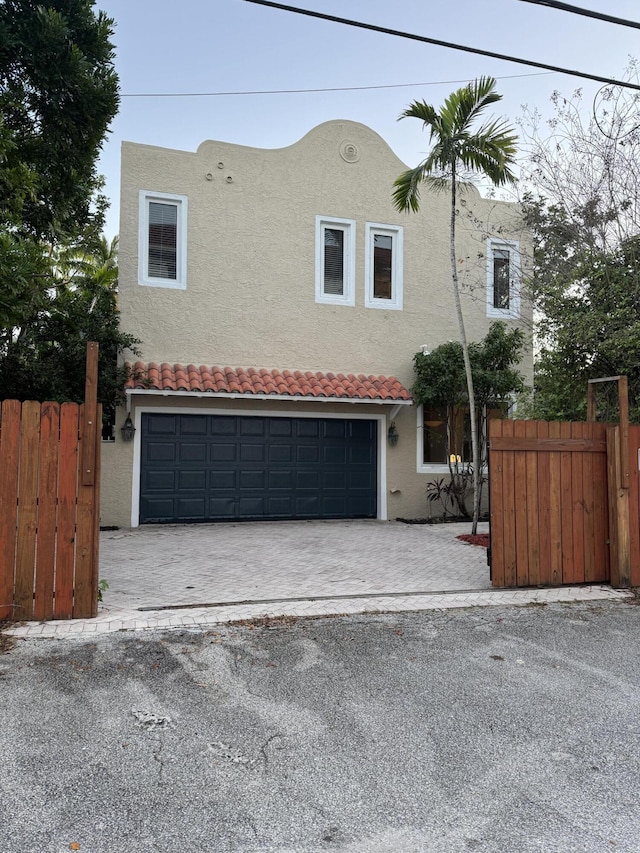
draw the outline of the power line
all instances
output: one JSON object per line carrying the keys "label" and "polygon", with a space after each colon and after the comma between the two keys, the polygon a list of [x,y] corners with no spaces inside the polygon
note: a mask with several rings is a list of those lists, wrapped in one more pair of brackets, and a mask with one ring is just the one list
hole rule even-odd
{"label": "power line", "polygon": [[521,2],[526,2],[567,12],[632,28],[640,29],[640,22],[633,21],[609,15],[556,0],[521,0]]}
{"label": "power line", "polygon": [[[460,80],[452,80],[394,84],[384,84],[376,85],[293,89],[233,91],[203,92],[162,93],[137,93],[121,94],[120,98],[146,98],[209,97],[260,95],[290,94],[372,90],[415,87],[420,86],[450,85],[467,82],[467,78]],[[505,75],[496,79],[514,79],[537,76],[545,76],[552,72],[535,72],[529,74]]]}
{"label": "power line", "polygon": [[393,29],[291,6],[269,0],[244,0],[246,2],[290,12],[385,34],[465,52],[530,66],[611,85],[640,91],[640,84],[616,80],[611,78],[578,71],[531,60],[527,60],[499,53],[471,47]]}

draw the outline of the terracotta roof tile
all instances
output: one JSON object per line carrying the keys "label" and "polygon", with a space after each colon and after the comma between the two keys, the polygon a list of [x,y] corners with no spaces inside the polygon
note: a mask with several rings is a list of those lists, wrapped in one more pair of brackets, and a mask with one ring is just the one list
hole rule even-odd
{"label": "terracotta roof tile", "polygon": [[208,392],[253,395],[259,394],[266,395],[308,396],[314,398],[331,398],[373,400],[411,400],[410,392],[394,377],[329,373],[273,370],[250,368],[213,367],[164,363],[163,364],[138,362],[126,364],[131,374],[125,388],[136,390],[182,391]]}

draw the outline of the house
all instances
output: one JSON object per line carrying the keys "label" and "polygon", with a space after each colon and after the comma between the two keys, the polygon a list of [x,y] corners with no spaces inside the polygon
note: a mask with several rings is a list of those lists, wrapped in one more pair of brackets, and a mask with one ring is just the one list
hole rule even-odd
{"label": "house", "polygon": [[[425,489],[428,479],[446,472],[446,426],[412,404],[413,355],[423,347],[430,349],[459,336],[449,276],[449,195],[423,189],[419,214],[399,214],[392,204],[392,182],[406,167],[374,130],[352,121],[329,121],[284,149],[266,150],[205,140],[194,153],[127,142],[122,149],[119,304],[123,329],[142,339],[142,355],[126,390],[128,406],[119,413],[115,442],[103,446],[102,523],[129,527],[144,523],[256,519],[417,517],[426,515]],[[495,317],[518,325],[531,321],[520,295],[523,230],[517,205],[485,199],[471,186],[460,195],[458,252],[468,338],[479,341]],[[136,430],[132,441],[122,441],[120,427],[128,416]],[[530,353],[522,372],[532,376]]]}

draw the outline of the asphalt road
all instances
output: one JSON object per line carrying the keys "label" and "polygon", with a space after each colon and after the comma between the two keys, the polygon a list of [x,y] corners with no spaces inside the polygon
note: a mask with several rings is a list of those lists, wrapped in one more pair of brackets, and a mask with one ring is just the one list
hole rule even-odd
{"label": "asphalt road", "polygon": [[502,851],[509,852],[640,851],[640,607],[622,602],[305,620],[198,631],[137,632],[82,639],[22,641],[0,659],[0,852],[5,853],[59,853],[77,848],[84,853],[149,853],[245,851],[379,853]]}

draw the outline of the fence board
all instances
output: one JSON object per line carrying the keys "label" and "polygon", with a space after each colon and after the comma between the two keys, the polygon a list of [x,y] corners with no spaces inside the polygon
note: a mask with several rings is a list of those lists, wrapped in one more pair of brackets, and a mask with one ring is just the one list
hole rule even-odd
{"label": "fence board", "polygon": [[[551,535],[549,519],[550,513],[550,461],[551,453],[546,451],[542,453],[528,453],[537,463],[537,511],[533,500],[531,512],[537,526],[537,533],[538,551],[536,556],[537,568],[537,578],[535,584],[550,585],[552,575],[550,566],[551,558]],[[549,436],[549,423],[539,420],[536,424],[536,431],[539,440],[546,441]]]}
{"label": "fence board", "polygon": [[87,618],[97,615],[97,595],[94,603],[93,590],[95,585],[97,591],[97,578],[94,583],[94,574],[93,557],[95,549],[94,540],[94,522],[93,515],[95,487],[94,483],[85,484],[84,460],[90,455],[85,449],[85,442],[93,441],[95,450],[95,433],[88,429],[83,406],[80,407],[80,430],[79,455],[82,462],[78,485],[76,524],[76,549],[73,614],[75,618]]}
{"label": "fence board", "polygon": [[[596,455],[592,461],[593,470],[592,479],[594,486],[593,511],[594,546],[594,562],[592,578],[585,578],[593,582],[602,582],[610,579],[609,547],[608,543],[609,537],[607,498],[607,463],[606,456]],[[594,423],[593,428],[606,439],[606,424]]]}
{"label": "fence board", "polygon": [[51,619],[53,614],[57,488],[59,433],[59,404],[46,402],[41,405],[38,492],[37,535],[37,546],[35,580],[34,620]]}
{"label": "fence board", "polygon": [[[515,505],[513,500],[503,502],[503,518],[504,538],[503,542],[504,554],[504,575],[505,585],[512,586],[516,584],[516,550],[515,527]],[[505,494],[513,494],[515,487],[515,469],[514,464],[515,460],[513,451],[504,451],[503,456],[503,486]],[[505,421],[503,425],[503,435],[507,432],[512,437],[514,426],[513,422]]]}
{"label": "fence board", "polygon": [[20,421],[21,406],[18,401],[4,400],[1,407],[0,438],[0,620],[13,616],[13,607],[16,549],[17,499],[19,460]]}
{"label": "fence board", "polygon": [[[505,585],[504,571],[503,525],[498,521],[503,518],[504,507],[503,500],[504,490],[502,481],[503,473],[502,452],[491,450],[490,457],[489,482],[490,502],[490,538],[491,560],[491,575],[492,585],[501,587]],[[504,420],[489,420],[489,442],[492,449],[496,437],[501,437]]]}
{"label": "fence board", "polygon": [[[582,461],[580,456],[572,454],[571,486],[572,494],[571,498],[572,514],[573,546],[573,561],[570,569],[571,573],[568,583],[579,583],[584,579],[580,569],[584,564],[585,555],[584,530],[583,484]],[[583,437],[582,424],[573,422],[571,426],[571,437],[578,439]]]}
{"label": "fence board", "polygon": [[79,407],[74,403],[63,403],[60,410],[60,437],[58,493],[58,524],[56,544],[56,569],[54,611],[54,618],[58,619],[71,618],[73,614],[73,598],[75,551],[76,497],[78,474],[78,453]]}
{"label": "fence board", "polygon": [[629,427],[630,486],[629,491],[629,512],[631,521],[630,528],[630,582],[632,587],[640,587],[640,478],[639,474],[640,458],[640,426],[634,425]]}
{"label": "fence board", "polygon": [[40,421],[40,403],[29,401],[22,404],[20,443],[20,465],[18,481],[18,512],[14,609],[14,616],[18,619],[32,619],[33,611],[37,520],[38,476],[38,460]]}
{"label": "fence board", "polygon": [[[515,494],[514,508],[516,539],[516,586],[526,586],[529,582],[528,570],[529,566],[528,556],[530,544],[529,537],[534,532],[529,530],[527,515],[527,491],[528,487],[527,476],[527,453],[515,453],[514,458],[514,484]],[[518,420],[513,423],[514,438],[524,438],[526,434],[526,421]]]}
{"label": "fence board", "polygon": [[[562,583],[562,527],[561,504],[561,452],[550,451],[549,456],[549,506],[548,517],[549,539],[549,583],[556,585]],[[560,434],[560,425],[557,421],[548,423],[549,438],[558,438]]]}
{"label": "fence board", "polygon": [[[530,545],[528,559],[529,563],[528,570],[528,585],[540,585],[540,560],[539,541],[540,535],[538,519],[538,493],[539,489],[538,476],[538,469],[539,459],[538,454],[529,451],[525,453],[527,476],[527,522],[530,532]],[[527,438],[537,438],[539,427],[539,422],[526,421],[525,426]]]}
{"label": "fence board", "polygon": [[[562,584],[570,583],[573,571],[573,532],[572,495],[571,452],[563,451],[561,455],[561,515],[562,537]],[[562,438],[571,438],[571,424],[563,421],[560,425],[560,433]]]}

